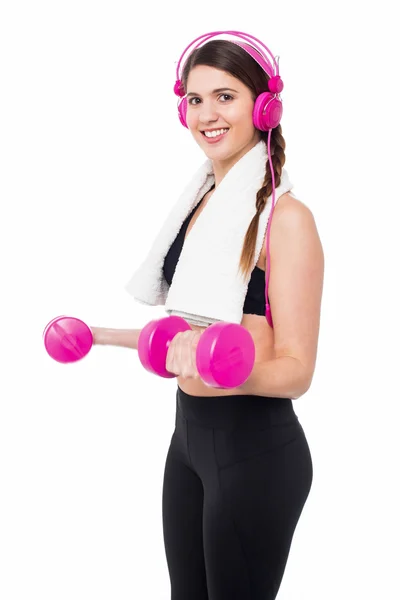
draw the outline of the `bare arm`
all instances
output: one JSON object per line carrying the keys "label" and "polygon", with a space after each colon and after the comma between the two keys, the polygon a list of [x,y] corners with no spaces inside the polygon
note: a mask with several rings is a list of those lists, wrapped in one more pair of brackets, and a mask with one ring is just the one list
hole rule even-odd
{"label": "bare arm", "polygon": [[296,399],[305,394],[309,388],[311,383],[306,371],[303,366],[296,358],[288,356],[281,356],[266,362],[256,362],[249,378],[240,387],[243,394],[247,394],[271,397],[286,398]]}
{"label": "bare arm", "polygon": [[93,335],[93,343],[99,345],[109,345],[129,348],[137,350],[138,344],[138,339],[142,329],[112,329],[108,328],[90,327]]}
{"label": "bare arm", "polygon": [[241,386],[244,393],[268,396],[298,398],[308,390],[312,381],[316,363],[320,322],[320,317],[324,272],[324,254],[314,218],[310,210],[298,200],[290,199],[279,213],[273,219],[271,230],[271,275],[269,293],[274,324],[274,360],[256,363],[247,381]]}

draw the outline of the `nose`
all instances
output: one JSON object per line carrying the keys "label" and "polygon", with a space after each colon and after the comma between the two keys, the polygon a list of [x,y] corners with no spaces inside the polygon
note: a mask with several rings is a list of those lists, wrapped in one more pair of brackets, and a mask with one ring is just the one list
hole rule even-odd
{"label": "nose", "polygon": [[207,124],[214,121],[218,121],[218,113],[217,108],[213,102],[202,101],[203,102],[199,111],[199,121],[204,124]]}

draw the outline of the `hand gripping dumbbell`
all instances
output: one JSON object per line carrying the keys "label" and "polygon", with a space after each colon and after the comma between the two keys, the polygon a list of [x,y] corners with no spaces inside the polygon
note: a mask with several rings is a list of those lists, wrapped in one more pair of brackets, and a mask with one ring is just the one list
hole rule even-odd
{"label": "hand gripping dumbbell", "polygon": [[[207,327],[201,335],[196,350],[196,367],[203,382],[211,387],[222,388],[233,388],[241,385],[247,380],[253,368],[255,359],[255,347],[251,334],[241,325],[223,322],[218,322]],[[171,316],[151,321],[141,330],[138,340],[138,352],[140,361],[147,370],[162,377],[170,378],[177,377],[166,370],[166,362],[169,345],[177,333],[191,330],[190,326],[183,318],[176,316]]]}
{"label": "hand gripping dumbbell", "polygon": [[81,359],[88,354],[93,344],[93,335],[91,329],[81,320],[73,317],[59,316],[48,323],[43,333],[44,345],[49,355],[55,360],[62,363],[74,362]]}

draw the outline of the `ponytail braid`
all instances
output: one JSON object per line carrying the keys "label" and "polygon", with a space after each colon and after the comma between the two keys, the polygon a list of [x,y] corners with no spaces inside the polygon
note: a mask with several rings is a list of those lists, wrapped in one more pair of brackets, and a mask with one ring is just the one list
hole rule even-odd
{"label": "ponytail braid", "polygon": [[[262,187],[258,190],[256,198],[256,213],[253,218],[246,233],[240,260],[239,268],[246,279],[252,269],[257,238],[260,215],[265,208],[268,197],[272,194],[273,187],[272,184],[272,174],[270,168],[269,160],[267,157],[265,175]],[[281,182],[282,169],[286,161],[285,152],[286,143],[282,135],[282,129],[280,124],[272,130],[270,147],[271,151],[271,160],[273,165],[275,181],[275,189],[279,186]],[[261,138],[267,146],[268,140],[268,132],[261,132]]]}

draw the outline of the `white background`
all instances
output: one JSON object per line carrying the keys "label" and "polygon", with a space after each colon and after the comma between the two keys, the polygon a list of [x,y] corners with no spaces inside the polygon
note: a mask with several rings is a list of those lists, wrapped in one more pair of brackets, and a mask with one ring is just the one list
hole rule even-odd
{"label": "white background", "polygon": [[184,186],[205,157],[178,120],[174,90],[176,61],[187,44],[198,35],[218,29],[236,29],[260,37],[280,59],[280,71],[284,82],[282,127],[287,146],[285,167],[294,185],[293,193],[313,210],[325,252],[325,279],[317,369],[309,392],[293,403],[313,453],[314,483],[296,530],[278,600],[399,599],[400,587],[397,574],[399,529],[398,457],[399,352],[398,233],[398,32],[390,2],[253,2],[245,7],[242,3],[171,1],[164,4],[85,0],[20,2],[3,1],[0,14],[0,207],[1,306],[0,459],[0,597],[4,600],[116,600],[170,600],[170,586],[162,537],[161,498],[164,463],[174,425],[176,381],[156,378],[141,367],[135,350],[98,346],[81,361],[64,366],[48,358],[41,335],[46,324],[57,315],[77,316],[93,327],[140,328],[151,319],[165,316],[164,308],[139,306],[124,289]]}

